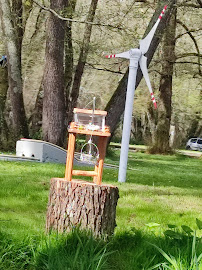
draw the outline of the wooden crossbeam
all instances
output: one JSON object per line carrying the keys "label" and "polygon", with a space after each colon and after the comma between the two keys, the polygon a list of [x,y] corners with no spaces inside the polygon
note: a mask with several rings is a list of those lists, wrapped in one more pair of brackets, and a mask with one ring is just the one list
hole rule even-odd
{"label": "wooden crossbeam", "polygon": [[94,171],[89,171],[77,170],[73,170],[72,173],[72,175],[77,176],[86,176],[93,177],[98,176],[98,173]]}

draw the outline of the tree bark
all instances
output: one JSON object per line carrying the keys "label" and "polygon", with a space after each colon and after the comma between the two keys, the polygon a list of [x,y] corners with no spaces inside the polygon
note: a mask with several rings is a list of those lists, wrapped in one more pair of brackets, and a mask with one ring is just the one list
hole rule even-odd
{"label": "tree bark", "polygon": [[175,7],[172,14],[171,18],[163,39],[162,46],[162,50],[161,54],[162,58],[161,60],[162,66],[159,91],[160,91],[158,106],[158,119],[155,137],[155,141],[150,151],[153,153],[168,153],[172,151],[169,144],[170,131],[171,117],[171,112],[172,86],[173,68],[175,60],[175,44],[176,24],[176,20],[177,8]]}
{"label": "tree bark", "polygon": [[[43,135],[43,139],[50,142],[58,145],[63,146],[64,141],[65,129],[65,108],[64,85],[65,84],[64,77],[64,49],[65,27],[65,22],[50,13],[50,14],[47,32],[46,50],[45,57],[46,61],[45,65],[44,74],[44,83],[43,87],[44,91],[43,106],[43,118],[42,123]],[[67,0],[51,0],[50,5],[51,8],[59,12],[63,10],[67,6],[68,2]]]}
{"label": "tree bark", "polygon": [[[106,122],[110,127],[111,133],[115,132],[116,127],[119,122],[120,118],[124,111],[125,107],[126,92],[127,88],[128,74],[128,69],[127,71],[122,79],[119,84],[112,97],[108,103],[105,109],[108,113],[106,118]],[[162,34],[166,27],[167,23],[169,20],[175,1],[176,0],[169,0],[169,4],[168,1],[160,1],[161,3],[157,9],[156,10],[145,32],[144,36],[146,36],[156,21],[163,8],[165,4],[168,4],[168,8],[167,9],[165,14],[164,17],[159,25],[155,35],[153,39],[149,49],[146,55],[148,60],[147,63],[149,65],[157,48],[162,36]],[[136,89],[139,84],[142,78],[142,73],[139,67],[137,74],[136,83]]]}
{"label": "tree bark", "polygon": [[[65,44],[65,93],[66,107],[66,111],[68,111],[68,109],[67,109],[69,104],[70,92],[72,84],[73,74],[73,53],[72,34],[72,22],[70,21],[66,23],[66,27]],[[72,0],[70,1],[69,2],[69,6],[70,12],[68,13],[68,17],[72,19],[76,4],[76,0]]]}
{"label": "tree bark", "polygon": [[16,31],[17,35],[16,36],[17,38],[16,43],[17,41],[18,50],[20,55],[19,56],[21,61],[21,51],[22,47],[23,33],[23,9],[22,0],[12,0],[12,15],[14,19],[15,17],[14,23],[14,27]]}
{"label": "tree bark", "polygon": [[116,206],[119,197],[118,188],[110,185],[98,185],[89,182],[78,180],[73,180],[70,182],[63,179],[53,178],[51,180],[51,184],[48,207],[47,213],[46,228],[48,232],[53,229],[59,232],[70,231],[73,227],[78,226],[82,229],[91,230],[95,236],[99,236],[104,235],[108,236],[113,235],[116,224]]}
{"label": "tree bark", "polygon": [[14,19],[12,18],[11,9],[10,4],[9,6],[9,1],[5,0],[0,0],[0,5],[1,17],[3,29],[4,34],[6,38],[7,55],[8,63],[7,61],[8,74],[9,94],[11,103],[12,123],[13,132],[15,140],[16,140],[22,136],[27,137],[29,136],[28,132],[28,128],[26,119],[23,98],[22,89],[21,66],[20,52],[19,52],[16,29],[14,27],[13,23]]}
{"label": "tree bark", "polygon": [[[78,62],[75,73],[71,92],[68,111],[69,112],[68,121],[71,121],[72,119],[73,112],[73,108],[76,107],[77,99],[78,99],[81,81],[84,70],[89,49],[90,40],[92,29],[92,25],[90,24],[85,24],[84,36],[81,48]],[[95,13],[97,6],[98,0],[92,0],[90,6],[88,14],[86,21],[91,22],[93,22]]]}
{"label": "tree bark", "polygon": [[0,79],[1,77],[0,84],[0,149],[3,150],[8,150],[7,146],[8,146],[9,131],[5,120],[4,112],[6,100],[8,87],[8,81],[7,68],[1,68],[0,71]]}

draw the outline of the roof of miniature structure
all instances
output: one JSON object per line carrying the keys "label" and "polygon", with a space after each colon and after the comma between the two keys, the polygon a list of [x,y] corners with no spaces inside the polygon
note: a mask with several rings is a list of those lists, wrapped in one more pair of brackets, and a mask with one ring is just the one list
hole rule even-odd
{"label": "roof of miniature structure", "polygon": [[93,110],[83,109],[78,108],[74,108],[74,111],[72,112],[76,113],[80,113],[88,115],[92,115],[92,114],[96,115],[105,116],[107,115],[107,111],[98,110],[94,110],[93,112]]}

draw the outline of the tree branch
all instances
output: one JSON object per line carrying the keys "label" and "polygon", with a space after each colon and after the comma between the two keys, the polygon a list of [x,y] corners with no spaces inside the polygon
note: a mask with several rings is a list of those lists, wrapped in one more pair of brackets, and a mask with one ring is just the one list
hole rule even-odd
{"label": "tree branch", "polygon": [[86,64],[93,69],[101,71],[109,72],[117,74],[123,74],[121,75],[126,74],[120,71],[116,71],[105,68],[101,68],[95,67],[93,64],[87,63]]}
{"label": "tree branch", "polygon": [[202,8],[202,4],[201,0],[195,0],[197,1],[199,5],[198,5],[194,3],[181,3],[177,5],[179,6],[185,7],[196,8]]}
{"label": "tree branch", "polygon": [[51,13],[55,16],[61,20],[66,21],[80,23],[84,24],[88,24],[98,26],[100,26],[114,28],[121,30],[123,30],[123,28],[121,28],[121,27],[109,24],[100,23],[85,21],[78,20],[65,17],[64,17],[60,15],[54,10],[50,8],[44,6],[39,3],[35,0],[31,0],[42,9]]}
{"label": "tree branch", "polygon": [[195,38],[192,34],[189,29],[182,21],[178,20],[177,19],[177,23],[181,25],[186,31],[187,33],[190,37],[194,43],[198,56],[198,60],[199,74],[202,75],[201,69],[200,65],[201,67],[200,52],[197,42]]}
{"label": "tree branch", "polygon": [[[185,32],[176,36],[175,40],[179,39],[180,38],[184,35],[188,34],[188,31]],[[202,28],[198,28],[200,29],[190,29],[189,32],[192,33],[198,32],[202,30]]]}
{"label": "tree branch", "polygon": [[[189,64],[198,65],[202,66],[202,64],[199,64],[198,62],[184,61],[178,61],[180,62],[175,62],[175,64]],[[198,73],[201,75],[202,77],[202,74]]]}
{"label": "tree branch", "polygon": [[202,57],[202,54],[194,53],[186,53],[176,56],[176,60],[181,58],[190,57]]}

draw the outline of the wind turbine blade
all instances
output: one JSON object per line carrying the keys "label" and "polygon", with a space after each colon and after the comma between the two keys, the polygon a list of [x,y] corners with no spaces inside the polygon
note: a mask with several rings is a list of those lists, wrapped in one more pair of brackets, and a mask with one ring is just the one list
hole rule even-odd
{"label": "wind turbine blade", "polygon": [[142,55],[139,61],[140,67],[142,71],[144,77],[149,90],[151,95],[151,98],[153,102],[155,109],[157,108],[156,100],[155,99],[152,89],[149,77],[147,66],[147,58],[143,55]]}
{"label": "wind turbine blade", "polygon": [[116,57],[120,58],[118,57],[123,58],[130,59],[130,55],[128,50],[127,52],[119,53],[120,54],[107,55],[104,57],[109,58],[118,58]]}
{"label": "wind turbine blade", "polygon": [[140,49],[143,55],[144,54],[148,51],[148,50],[152,40],[155,32],[159,23],[161,20],[167,8],[167,4],[162,11],[158,19],[154,25],[151,30],[148,34],[144,39],[140,40]]}

